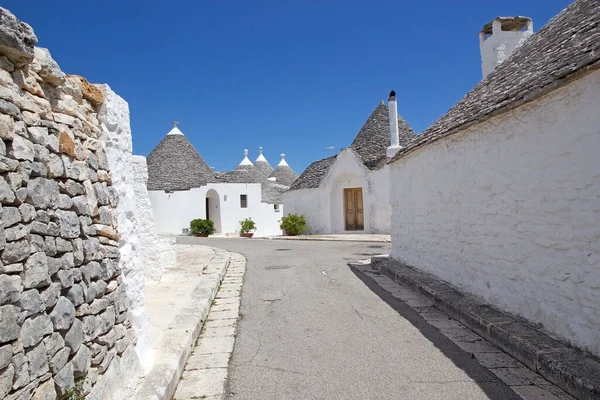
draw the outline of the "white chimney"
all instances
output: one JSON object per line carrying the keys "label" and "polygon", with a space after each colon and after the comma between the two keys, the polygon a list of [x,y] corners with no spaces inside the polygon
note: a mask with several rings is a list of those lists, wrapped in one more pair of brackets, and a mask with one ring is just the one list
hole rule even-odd
{"label": "white chimney", "polygon": [[388,104],[390,140],[390,146],[386,149],[386,157],[392,157],[402,148],[399,144],[399,131],[397,113],[397,104],[395,95],[397,94],[392,90],[389,95]]}
{"label": "white chimney", "polygon": [[527,38],[533,34],[533,22],[529,17],[516,16],[514,17],[498,17],[489,23],[485,25],[479,33],[482,68],[482,74],[484,78],[509,57],[513,53],[515,49],[522,45]]}

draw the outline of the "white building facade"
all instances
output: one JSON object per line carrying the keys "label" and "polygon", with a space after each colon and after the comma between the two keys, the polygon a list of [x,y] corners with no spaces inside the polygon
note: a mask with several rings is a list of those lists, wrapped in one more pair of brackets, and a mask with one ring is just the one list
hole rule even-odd
{"label": "white building facade", "polygon": [[397,113],[395,93],[391,92],[387,107],[382,101],[372,113],[350,146],[334,156],[314,162],[306,169],[283,196],[285,214],[303,214],[307,221],[307,233],[315,234],[346,233],[356,232],[386,234],[390,232],[389,169],[386,163],[400,148],[414,137],[414,131]]}
{"label": "white building facade", "polygon": [[[435,275],[499,308],[541,324],[549,333],[600,356],[600,157],[600,71],[597,67],[600,57],[600,28],[588,29],[600,16],[600,5],[581,0],[570,6],[538,33],[534,34],[455,106],[396,156],[390,165],[393,258]],[[571,35],[572,31],[585,32],[580,35]]]}
{"label": "white building facade", "polygon": [[268,178],[267,174],[274,171],[261,153],[257,161],[263,164],[260,172],[248,158],[246,149],[244,158],[235,171],[215,174],[207,165],[181,131],[175,126],[148,157],[148,191],[158,232],[172,234],[189,234],[190,222],[194,219],[207,219],[213,221],[216,233],[222,235],[237,235],[240,230],[240,222],[248,218],[252,219],[256,225],[255,236],[281,235],[282,231],[279,227],[283,211],[281,193],[289,187],[278,184],[276,178]]}

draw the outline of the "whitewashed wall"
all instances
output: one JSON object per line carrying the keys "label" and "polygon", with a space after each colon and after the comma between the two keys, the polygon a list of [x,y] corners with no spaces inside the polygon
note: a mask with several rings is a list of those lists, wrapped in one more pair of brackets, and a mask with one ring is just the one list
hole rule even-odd
{"label": "whitewashed wall", "polygon": [[[276,213],[272,204],[261,203],[261,189],[260,184],[229,184],[209,184],[200,188],[195,188],[188,191],[177,191],[169,194],[162,191],[149,191],[150,198],[154,213],[157,230],[162,233],[181,234],[183,228],[189,228],[190,220],[198,218],[206,218],[205,200],[208,192],[212,190],[218,192],[219,200],[221,233],[234,233],[240,231],[240,221],[251,217],[257,225],[255,236],[263,236],[280,235],[279,222],[283,213],[283,207]],[[240,194],[246,194],[248,198],[248,208],[240,208]],[[216,213],[218,209],[215,201],[214,207],[211,211]]]}
{"label": "whitewashed wall", "polygon": [[389,170],[388,166],[376,171],[370,171],[357,159],[353,152],[345,149],[340,152],[334,164],[323,180],[318,188],[296,190],[284,193],[284,207],[286,211],[286,215],[291,213],[304,215],[307,219],[308,233],[315,234],[345,233],[345,228],[343,192],[345,188],[352,188],[361,187],[363,192],[364,222],[364,233],[389,233],[391,209],[389,201]]}
{"label": "whitewashed wall", "polygon": [[523,44],[533,33],[533,23],[524,31],[502,31],[500,21],[495,20],[493,23],[493,34],[486,38],[484,33],[480,33],[480,47],[482,66],[482,72],[483,78],[490,73],[500,64],[506,60],[513,53],[515,49]]}
{"label": "whitewashed wall", "polygon": [[414,151],[393,164],[391,172],[392,232],[392,257],[434,274],[484,299],[489,303],[543,325],[546,329],[575,344],[600,356],[600,191],[600,70],[549,94],[537,101]]}

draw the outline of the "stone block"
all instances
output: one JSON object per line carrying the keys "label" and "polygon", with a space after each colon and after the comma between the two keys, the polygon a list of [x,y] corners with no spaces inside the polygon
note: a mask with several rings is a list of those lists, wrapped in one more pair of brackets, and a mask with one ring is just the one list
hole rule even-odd
{"label": "stone block", "polygon": [[65,297],[60,297],[57,302],[50,314],[50,317],[54,326],[54,330],[61,331],[68,330],[71,326],[75,318],[75,308],[73,304]]}
{"label": "stone block", "polygon": [[21,293],[19,301],[17,305],[21,308],[22,312],[25,311],[27,316],[39,313],[45,311],[46,307],[44,302],[37,289],[31,289]]}
{"label": "stone block", "polygon": [[26,386],[31,380],[29,374],[29,368],[26,356],[22,352],[13,356],[12,363],[15,370],[15,378],[13,382],[13,389],[17,389]]}
{"label": "stone block", "polygon": [[0,398],[5,398],[5,397],[11,389],[12,387],[15,370],[12,363],[5,368],[0,371]]}
{"label": "stone block", "polygon": [[30,254],[30,244],[27,239],[23,239],[17,241],[6,243],[4,251],[1,257],[2,262],[6,264],[10,264],[25,260]]}
{"label": "stone block", "polygon": [[27,197],[26,202],[33,205],[38,209],[44,209],[51,208],[56,204],[59,193],[59,187],[57,182],[46,178],[41,177],[39,178],[31,179],[28,184],[27,191]]}
{"label": "stone block", "polygon": [[13,77],[14,83],[18,85],[22,89],[36,96],[45,97],[45,95],[37,79],[38,77],[36,73],[29,66],[23,67],[25,68],[15,70],[12,75]]}
{"label": "stone block", "polygon": [[83,341],[86,343],[91,341],[95,339],[98,335],[100,326],[100,322],[101,322],[99,317],[94,315],[89,315],[82,318],[83,328]]}
{"label": "stone block", "polygon": [[14,303],[19,301],[23,289],[20,276],[0,275],[0,304],[10,303]]}
{"label": "stone block", "polygon": [[60,396],[64,396],[66,393],[66,391],[74,386],[74,377],[72,364],[69,361],[53,378],[56,385],[56,388]]}
{"label": "stone block", "polygon": [[95,86],[91,84],[84,78],[80,76],[74,75],[68,76],[77,80],[79,84],[83,98],[87,100],[94,106],[98,106],[104,102],[104,95],[100,89]]}
{"label": "stone block", "polygon": [[42,340],[44,336],[52,333],[53,329],[52,322],[49,316],[41,314],[25,320],[21,328],[19,339],[25,348],[34,346]]}
{"label": "stone block", "polygon": [[79,237],[80,233],[80,223],[76,213],[72,211],[58,210],[56,213],[59,222],[60,236],[63,238],[75,238]]}
{"label": "stone block", "polygon": [[72,252],[73,250],[73,246],[70,241],[64,239],[60,237],[56,237],[56,246],[57,250],[59,253]]}
{"label": "stone block", "polygon": [[98,239],[93,237],[86,239],[83,241],[84,259],[87,262],[97,260],[102,260],[106,255],[106,251],[100,243]]}
{"label": "stone block", "polygon": [[8,149],[8,154],[15,159],[20,160],[34,161],[34,146],[32,142],[20,136],[15,136],[12,141]]}
{"label": "stone block", "polygon": [[22,239],[28,235],[30,227],[27,225],[19,224],[9,228],[7,228],[4,230],[6,241],[10,242],[15,241]]}
{"label": "stone block", "polygon": [[20,328],[18,324],[19,310],[16,306],[10,305],[0,306],[0,344],[12,341],[13,340],[19,338],[20,332]]}
{"label": "stone block", "polygon": [[0,370],[4,369],[6,367],[10,364],[12,358],[13,352],[12,345],[8,344],[1,346],[0,347]]}
{"label": "stone block", "polygon": [[48,265],[48,260],[46,254],[42,252],[37,252],[30,256],[25,263],[24,267],[24,271],[22,274],[23,283],[25,288],[34,288],[47,286],[51,283]]}
{"label": "stone block", "polygon": [[68,290],[67,294],[67,298],[72,302],[74,306],[78,306],[82,304],[84,301],[84,290],[85,286],[81,284],[75,284]]}
{"label": "stone block", "polygon": [[5,140],[13,140],[15,135],[14,128],[14,122],[13,118],[9,115],[1,114],[0,117],[0,139]]}
{"label": "stone block", "polygon": [[0,177],[0,202],[3,204],[11,204],[15,201],[16,197],[15,193],[12,188],[10,184],[2,177],[1,179]]}
{"label": "stone block", "polygon": [[69,288],[73,286],[74,282],[73,274],[71,270],[61,270],[57,272],[57,277],[63,289]]}
{"label": "stone block", "polygon": [[64,338],[66,346],[70,349],[70,353],[72,354],[76,353],[79,349],[84,340],[83,325],[82,321],[80,319],[76,318],[68,332],[65,334]]}
{"label": "stone block", "polygon": [[64,168],[62,160],[57,154],[50,154],[46,163],[46,167],[48,172],[48,177],[52,178],[56,178],[64,176]]}
{"label": "stone block", "polygon": [[33,348],[26,350],[25,355],[26,355],[29,367],[29,375],[32,380],[45,374],[49,371],[48,359],[47,358],[45,344],[41,342]]}
{"label": "stone block", "polygon": [[0,54],[4,54],[15,67],[19,68],[30,63],[34,57],[34,47],[37,42],[37,38],[35,35],[31,26],[19,20],[8,10],[0,7]]}
{"label": "stone block", "polygon": [[0,157],[0,173],[16,171],[19,166],[19,162],[16,160],[7,157],[1,156]]}
{"label": "stone block", "polygon": [[[56,244],[56,240],[54,237],[50,236],[46,236],[44,239],[44,251],[47,256],[52,257],[56,255],[57,253]],[[50,258],[48,259],[49,265],[49,271],[50,275],[53,275],[60,268],[56,267],[55,269],[54,265],[50,266],[50,264],[54,260]]]}
{"label": "stone block", "polygon": [[46,349],[46,355],[48,359],[52,359],[57,352],[65,347],[65,342],[63,338],[59,332],[55,332],[43,339],[44,344]]}
{"label": "stone block", "polygon": [[26,223],[31,221],[35,218],[36,214],[36,212],[35,207],[29,204],[26,203],[19,206],[18,211],[20,212],[21,218],[21,222]]}
{"label": "stone block", "polygon": [[21,218],[20,217],[19,209],[15,207],[3,207],[2,210],[2,221],[5,228],[13,225],[19,222]]}
{"label": "stone block", "polygon": [[51,283],[49,287],[45,289],[40,292],[41,297],[45,304],[47,309],[53,307],[57,302],[60,295],[61,285],[58,283]]}
{"label": "stone block", "polygon": [[90,349],[84,345],[81,345],[79,349],[75,355],[72,360],[73,365],[73,369],[75,378],[80,378],[84,376],[87,372],[91,366],[91,360],[92,358]]}
{"label": "stone block", "polygon": [[0,99],[0,113],[7,114],[18,120],[22,120],[22,115],[20,109],[15,105],[14,104],[3,99]]}
{"label": "stone block", "polygon": [[44,48],[36,47],[34,49],[34,55],[35,59],[39,62],[40,67],[38,74],[44,81],[55,87],[56,87],[64,83],[66,79],[66,75],[63,73],[58,65],[54,60],[51,55],[48,49]]}
{"label": "stone block", "polygon": [[51,378],[38,386],[35,390],[31,399],[32,400],[54,400],[58,397],[55,389],[54,382]]}
{"label": "stone block", "polygon": [[57,373],[64,367],[67,362],[69,358],[70,352],[70,348],[62,348],[54,354],[50,360],[50,368],[53,374]]}

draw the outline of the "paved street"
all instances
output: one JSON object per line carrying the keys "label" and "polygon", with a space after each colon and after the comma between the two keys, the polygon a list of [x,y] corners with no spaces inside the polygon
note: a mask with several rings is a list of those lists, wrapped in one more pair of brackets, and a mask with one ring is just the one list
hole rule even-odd
{"label": "paved street", "polygon": [[389,300],[378,286],[362,280],[345,263],[390,251],[387,243],[321,242],[198,238],[182,237],[177,242],[202,244],[240,253],[247,257],[246,274],[242,294],[241,318],[238,329],[227,388],[228,400],[262,399],[519,399],[512,391],[466,353],[422,319],[410,308]]}

